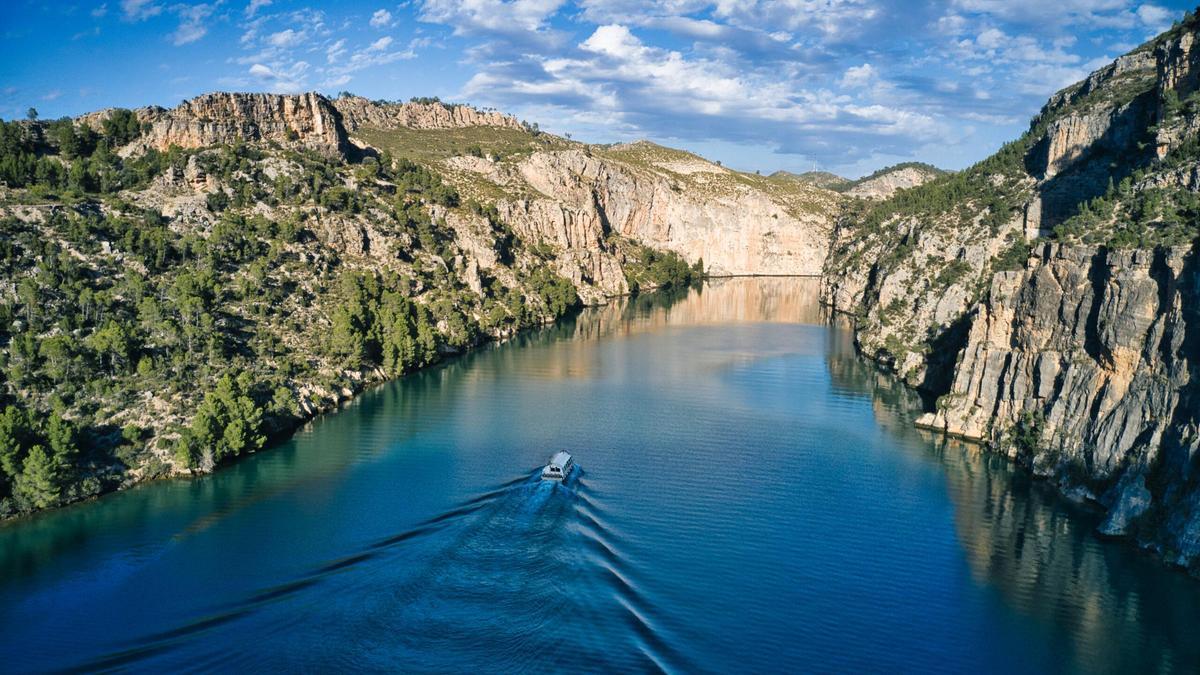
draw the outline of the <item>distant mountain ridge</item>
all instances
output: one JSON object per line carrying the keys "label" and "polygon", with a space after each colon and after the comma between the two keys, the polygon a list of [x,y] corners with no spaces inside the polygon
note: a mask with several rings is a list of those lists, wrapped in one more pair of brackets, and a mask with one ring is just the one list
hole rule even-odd
{"label": "distant mountain ridge", "polygon": [[948,172],[928,164],[920,162],[904,162],[880,169],[867,176],[857,179],[848,179],[829,172],[821,171],[813,171],[797,174],[785,171],[778,171],[770,175],[774,178],[792,180],[843,193],[850,196],[868,199],[885,199],[894,195],[898,190],[911,188],[923,184]]}

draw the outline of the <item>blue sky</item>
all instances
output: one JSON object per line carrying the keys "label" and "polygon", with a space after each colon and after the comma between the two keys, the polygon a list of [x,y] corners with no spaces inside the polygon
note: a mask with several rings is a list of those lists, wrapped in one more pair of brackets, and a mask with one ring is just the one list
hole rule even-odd
{"label": "blue sky", "polygon": [[830,170],[854,177],[895,161],[918,160],[956,169],[977,161],[1020,133],[1048,96],[1159,32],[1193,6],[1190,2],[1115,0],[948,0],[943,2],[842,0],[434,0],[316,3],[299,0],[98,0],[77,3],[6,0],[0,8],[0,118],[22,117],[31,105],[50,118],[112,106],[173,105],[207,91],[350,92],[374,98],[400,99],[431,95],[511,112],[550,131],[597,143],[645,138],[691,150],[745,170]]}

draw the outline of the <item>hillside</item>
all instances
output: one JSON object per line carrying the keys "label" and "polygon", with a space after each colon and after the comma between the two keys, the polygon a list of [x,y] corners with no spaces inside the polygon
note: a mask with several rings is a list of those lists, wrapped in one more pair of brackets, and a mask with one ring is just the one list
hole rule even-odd
{"label": "hillside", "polygon": [[851,181],[838,190],[850,196],[867,199],[886,199],[895,195],[898,191],[923,185],[947,173],[931,165],[917,162],[907,162],[883,168],[859,179]]}
{"label": "hillside", "polygon": [[1052,97],[1023,136],[979,164],[875,203],[854,203],[838,223],[822,293],[826,303],[855,316],[860,349],[891,368],[937,403],[921,424],[954,435],[981,440],[1055,482],[1064,492],[1105,508],[1104,534],[1130,536],[1172,562],[1193,567],[1200,558],[1200,494],[1191,478],[1200,404],[1193,375],[1200,357],[1196,262],[1197,200],[1200,52],[1194,46],[1198,22],[1193,17]]}
{"label": "hillside", "polygon": [[729,171],[693,155],[648,144],[611,147],[590,146],[545,134],[506,115],[428,100],[394,103],[344,97],[217,93],[196,97],[173,109],[104,110],[72,120],[0,123],[0,356],[0,517],[49,507],[160,476],[207,472],[238,455],[256,451],[318,412],[338,406],[368,385],[438,362],[446,356],[555,319],[577,306],[633,291],[691,282],[701,273],[819,272],[839,196],[807,185],[781,188],[766,178]]}
{"label": "hillside", "polygon": [[831,172],[819,171],[810,171],[797,174],[786,171],[777,171],[769,175],[772,179],[792,180],[806,183],[814,186],[840,192],[855,182]]}

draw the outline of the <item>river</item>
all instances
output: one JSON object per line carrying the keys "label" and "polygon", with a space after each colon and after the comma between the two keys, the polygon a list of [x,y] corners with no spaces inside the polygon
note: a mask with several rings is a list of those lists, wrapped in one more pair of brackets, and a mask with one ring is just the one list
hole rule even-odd
{"label": "river", "polygon": [[[0,671],[14,672],[66,669],[470,672],[516,671],[1197,672],[1200,644],[1191,633],[1200,610],[1200,584],[1118,543],[1095,538],[1096,513],[1066,501],[992,455],[912,428],[920,406],[914,395],[855,355],[849,330],[827,321],[816,302],[817,282],[806,278],[715,281],[699,291],[623,301],[372,390],[338,412],[319,417],[279,446],[200,479],[164,481],[0,526]],[[573,452],[579,467],[566,486],[540,482],[537,470],[559,448]]]}

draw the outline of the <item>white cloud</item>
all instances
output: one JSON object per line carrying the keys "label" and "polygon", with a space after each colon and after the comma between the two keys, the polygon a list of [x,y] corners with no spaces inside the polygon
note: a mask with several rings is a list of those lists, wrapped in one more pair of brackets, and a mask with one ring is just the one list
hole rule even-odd
{"label": "white cloud", "polygon": [[329,81],[338,81],[352,73],[365,69],[389,64],[397,61],[413,59],[417,56],[415,49],[418,40],[412,40],[404,50],[387,51],[394,40],[390,37],[385,37],[377,40],[366,47],[350,54],[349,59],[343,59],[342,54],[347,50],[341,49],[336,63],[332,62],[325,72],[329,77]]}
{"label": "white cloud", "polygon": [[338,62],[347,50],[345,49],[346,39],[339,39],[326,49],[327,62],[331,64]]}
{"label": "white cloud", "polygon": [[378,39],[373,42],[367,47],[366,51],[370,52],[374,52],[386,50],[390,46],[393,41],[393,38],[386,36]]}
{"label": "white cloud", "polygon": [[192,6],[184,5],[176,5],[171,9],[180,16],[180,24],[172,36],[172,41],[175,46],[180,46],[197,41],[207,34],[206,22],[214,10],[214,5],[201,4]]}
{"label": "white cloud", "polygon": [[391,13],[385,9],[379,9],[373,13],[369,22],[370,26],[377,28],[384,28],[388,27],[392,24],[393,20]]}
{"label": "white cloud", "polygon": [[1176,13],[1158,6],[1148,4],[1137,7],[1136,14],[1138,18],[1142,23],[1156,32],[1159,32],[1166,29],[1176,17]]}
{"label": "white cloud", "polygon": [[304,34],[289,28],[284,30],[273,33],[267,37],[267,43],[274,47],[285,48],[299,45],[304,39]]}
{"label": "white cloud", "polygon": [[103,17],[107,14],[108,8],[107,2],[93,9],[90,13],[92,17],[99,18]]}
{"label": "white cloud", "polygon": [[306,87],[306,75],[309,69],[309,64],[303,61],[299,61],[284,69],[278,69],[259,63],[253,64],[247,71],[249,75],[270,91],[281,93],[297,93],[303,91]]}
{"label": "white cloud", "polygon": [[566,0],[513,0],[509,2],[502,0],[423,0],[420,16],[422,21],[451,25],[457,35],[480,33],[492,33],[509,34],[517,32],[535,32],[545,29],[545,22],[559,10]]}
{"label": "white cloud", "polygon": [[[498,60],[488,63],[464,86],[463,95],[495,104],[556,110],[554,119],[592,117],[641,135],[671,136],[695,141],[752,142],[777,147],[783,144],[840,158],[877,148],[899,148],[936,137],[943,127],[935,117],[901,103],[875,99],[887,86],[871,63],[853,66],[841,75],[854,96],[805,86],[793,76],[799,71],[774,64],[743,64],[732,49],[706,49],[688,54],[646,43],[625,25],[613,23],[599,26],[571,52],[560,55],[522,55],[518,61]],[[845,140],[854,137],[864,148],[847,148]]]}
{"label": "white cloud", "polygon": [[125,20],[138,21],[160,14],[163,8],[154,2],[154,0],[122,0],[121,7]]}
{"label": "white cloud", "polygon": [[272,4],[272,0],[250,0],[250,1],[244,11],[244,15],[248,18],[253,18],[259,10]]}
{"label": "white cloud", "polygon": [[846,88],[861,88],[871,86],[878,78],[878,72],[870,63],[865,63],[861,65],[852,67],[846,70],[841,80],[841,85]]}

